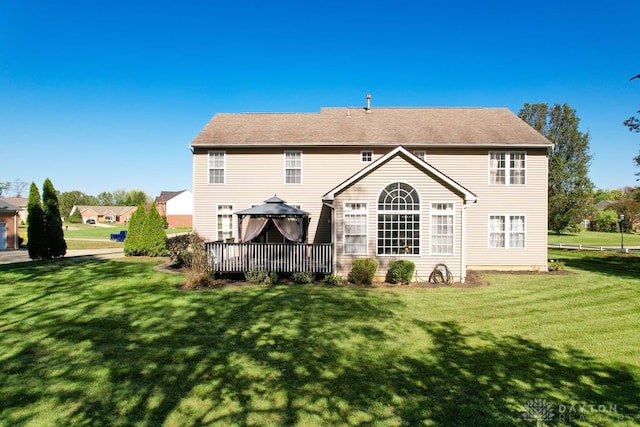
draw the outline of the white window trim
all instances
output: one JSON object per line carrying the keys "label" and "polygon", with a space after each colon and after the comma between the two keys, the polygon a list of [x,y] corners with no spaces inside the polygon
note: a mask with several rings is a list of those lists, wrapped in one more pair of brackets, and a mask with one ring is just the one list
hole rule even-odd
{"label": "white window trim", "polygon": [[218,220],[220,212],[220,206],[230,206],[230,215],[231,238],[235,237],[235,231],[236,227],[234,225],[234,205],[230,203],[220,203],[216,204],[215,217],[215,233],[216,239],[220,239],[219,238],[221,231],[218,226]]}
{"label": "white window trim", "polygon": [[[374,160],[374,152],[371,150],[364,150],[360,152],[360,158],[362,163],[372,163]],[[364,159],[365,155],[365,153],[369,153],[370,155],[370,160],[366,160]]]}
{"label": "white window trim", "polygon": [[[404,180],[401,181],[395,180],[384,185],[378,193],[376,200],[375,198],[376,213],[375,222],[376,226],[375,233],[376,233],[375,238],[376,245],[375,250],[376,257],[395,257],[399,256],[414,257],[418,258],[422,256],[423,252],[422,246],[424,242],[424,218],[423,211],[424,201],[416,186],[411,182]],[[418,222],[419,226],[418,251],[417,255],[412,253],[408,254],[403,253],[401,254],[382,254],[378,253],[379,246],[378,243],[379,219],[378,218],[381,213],[386,214],[402,214],[419,215],[419,220]],[[379,208],[379,202],[380,194],[390,185],[398,182],[406,184],[413,188],[416,192],[419,199],[418,208],[417,210],[401,211],[381,211]]]}
{"label": "white window trim", "polygon": [[[283,156],[283,161],[284,165],[283,172],[283,183],[286,185],[299,185],[303,184],[303,154],[302,150],[285,150]],[[289,153],[295,153],[300,155],[300,183],[287,183],[287,154]]]}
{"label": "white window trim", "polygon": [[[523,186],[527,185],[527,180],[528,174],[527,169],[528,160],[526,151],[489,151],[487,158],[488,158],[488,184],[491,186]],[[505,154],[505,183],[491,183],[491,154]],[[511,154],[524,154],[524,183],[522,184],[511,183],[510,175],[511,167]]]}
{"label": "white window trim", "polygon": [[[430,201],[429,226],[429,254],[435,256],[455,256],[456,254],[456,212],[456,203],[452,201]],[[433,243],[432,239],[433,235],[432,231],[433,221],[433,215],[444,211],[434,210],[433,205],[438,204],[451,204],[452,206],[451,212],[453,229],[453,234],[452,253],[434,253],[432,249],[433,248],[432,243]]]}
{"label": "white window trim", "polygon": [[[368,255],[369,251],[369,211],[367,202],[357,201],[345,201],[343,204],[343,216],[342,220],[343,224],[342,231],[343,255]],[[347,253],[346,248],[346,223],[345,218],[347,214],[352,212],[356,214],[364,211],[365,221],[365,247],[364,252],[351,253]],[[363,210],[352,210],[346,207],[351,204],[359,204],[363,205]]]}
{"label": "white window trim", "polygon": [[[226,175],[227,168],[226,167],[226,151],[222,150],[209,150],[207,157],[207,183],[210,185],[222,185],[226,184],[227,180]],[[215,183],[211,182],[211,176],[210,172],[212,169],[210,165],[211,154],[215,154],[214,153],[218,154],[222,154],[223,164],[223,183]]]}
{"label": "white window trim", "polygon": [[[526,214],[518,214],[514,213],[508,214],[499,214],[493,213],[488,215],[487,220],[487,245],[488,249],[499,250],[523,250],[527,248],[527,235],[528,233],[527,228],[528,220]],[[491,246],[491,231],[490,227],[491,217],[495,216],[500,217],[504,217],[505,221],[505,247],[495,247]],[[514,217],[524,217],[524,245],[521,247],[510,247],[511,223],[511,219]]]}

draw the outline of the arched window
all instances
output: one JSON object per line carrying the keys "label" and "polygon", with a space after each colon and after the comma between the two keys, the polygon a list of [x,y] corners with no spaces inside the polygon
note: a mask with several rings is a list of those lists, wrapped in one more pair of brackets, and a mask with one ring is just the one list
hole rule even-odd
{"label": "arched window", "polygon": [[405,183],[398,182],[389,185],[381,192],[378,201],[378,223],[377,254],[381,255],[404,254],[412,254],[416,255],[420,253],[420,202],[417,190]]}

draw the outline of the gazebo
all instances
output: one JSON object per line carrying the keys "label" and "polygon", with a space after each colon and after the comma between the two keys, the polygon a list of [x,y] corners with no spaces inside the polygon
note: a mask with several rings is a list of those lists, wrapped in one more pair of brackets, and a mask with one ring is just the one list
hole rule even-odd
{"label": "gazebo", "polygon": [[240,243],[250,242],[262,234],[269,224],[273,224],[284,238],[289,242],[301,243],[305,243],[307,238],[307,230],[309,222],[309,213],[300,209],[286,204],[287,203],[283,200],[275,196],[264,201],[264,204],[237,212],[239,232],[238,234]]}

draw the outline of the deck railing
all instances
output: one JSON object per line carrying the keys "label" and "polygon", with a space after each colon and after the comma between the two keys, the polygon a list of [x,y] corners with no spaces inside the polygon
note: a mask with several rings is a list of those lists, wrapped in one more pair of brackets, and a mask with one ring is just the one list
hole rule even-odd
{"label": "deck railing", "polygon": [[262,270],[270,272],[283,273],[305,272],[331,274],[332,270],[332,244],[312,244],[296,243],[286,244],[264,243],[234,243],[210,242],[206,244],[209,262],[213,270],[220,273],[240,273],[255,270]]}

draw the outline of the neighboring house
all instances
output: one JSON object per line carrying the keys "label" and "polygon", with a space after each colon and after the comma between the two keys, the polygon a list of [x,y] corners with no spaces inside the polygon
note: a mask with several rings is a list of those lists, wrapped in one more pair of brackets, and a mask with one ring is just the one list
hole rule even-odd
{"label": "neighboring house", "polygon": [[20,207],[9,203],[5,201],[7,199],[0,199],[0,250],[15,249],[19,249],[19,222],[20,220],[19,215]]}
{"label": "neighboring house", "polygon": [[4,198],[0,198],[2,200],[6,202],[19,208],[19,212],[18,212],[20,224],[26,224],[28,213],[27,206],[28,202],[28,198],[20,197],[8,197]]}
{"label": "neighboring house", "polygon": [[[552,143],[506,108],[371,108],[322,108],[319,113],[256,113],[215,115],[190,144],[193,154],[194,230],[209,241],[246,241],[241,235],[252,237],[252,242],[281,242],[290,241],[266,222],[245,223],[247,210],[274,196],[302,212],[296,221],[305,224],[304,243],[332,244],[332,272],[347,278],[353,259],[369,257],[379,261],[377,276],[384,276],[391,261],[407,258],[415,263],[418,279],[426,280],[437,264],[444,263],[458,280],[464,280],[467,269],[547,270],[547,204],[548,156]],[[257,238],[254,232],[242,232],[247,228],[264,227]]]}
{"label": "neighboring house", "polygon": [[136,211],[137,207],[133,206],[98,206],[76,205],[71,210],[70,215],[73,215],[77,209],[81,214],[83,223],[87,223],[87,221],[92,220],[97,223],[127,223],[134,212]]}
{"label": "neighboring house", "polygon": [[193,209],[193,194],[188,190],[180,191],[162,191],[160,195],[155,200],[156,207],[160,215],[167,219],[167,223],[170,228],[185,227],[192,227]]}

